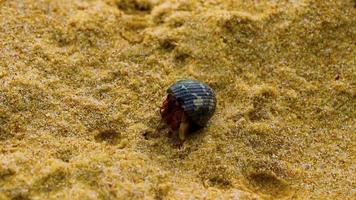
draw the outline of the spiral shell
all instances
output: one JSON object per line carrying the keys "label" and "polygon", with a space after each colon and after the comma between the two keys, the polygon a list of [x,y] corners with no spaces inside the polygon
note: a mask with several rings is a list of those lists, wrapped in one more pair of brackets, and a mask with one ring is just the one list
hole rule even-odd
{"label": "spiral shell", "polygon": [[212,89],[207,85],[201,82],[194,80],[180,80],[171,86],[167,91],[171,95],[175,96],[178,101],[182,106],[185,112],[190,118],[193,122],[200,126],[205,126],[208,121],[214,113],[216,106],[216,98],[214,93]]}

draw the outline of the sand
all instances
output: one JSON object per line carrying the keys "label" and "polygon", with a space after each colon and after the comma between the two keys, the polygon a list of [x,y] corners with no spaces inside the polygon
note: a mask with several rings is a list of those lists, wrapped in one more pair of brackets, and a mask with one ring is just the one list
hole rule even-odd
{"label": "sand", "polygon": [[[356,195],[355,189],[356,71],[356,9],[354,0],[196,0],[0,0],[0,199],[259,199],[353,199]],[[177,147],[175,139],[169,136],[168,130],[160,121],[159,109],[166,96],[166,88],[183,77],[204,81],[215,90],[218,102],[216,112],[206,127],[189,136],[181,147]]]}

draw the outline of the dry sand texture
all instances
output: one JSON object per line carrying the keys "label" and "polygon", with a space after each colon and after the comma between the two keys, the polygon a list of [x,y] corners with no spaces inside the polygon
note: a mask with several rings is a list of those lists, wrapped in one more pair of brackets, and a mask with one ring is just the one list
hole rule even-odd
{"label": "dry sand texture", "polygon": [[[0,199],[240,199],[351,199],[355,197],[355,150],[356,12],[354,0],[133,0],[0,0]],[[168,137],[168,130],[160,126],[159,107],[164,99],[166,88],[180,78],[193,78],[208,83],[216,92],[218,100],[217,111],[206,128],[190,136],[181,149],[174,146],[174,141]]]}

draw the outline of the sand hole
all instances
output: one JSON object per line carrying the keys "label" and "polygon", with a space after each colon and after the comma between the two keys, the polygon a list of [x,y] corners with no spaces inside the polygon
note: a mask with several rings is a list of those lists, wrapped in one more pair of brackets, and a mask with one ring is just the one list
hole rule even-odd
{"label": "sand hole", "polygon": [[120,133],[114,130],[102,130],[104,131],[99,131],[99,133],[95,135],[95,140],[98,142],[105,142],[109,144],[116,144],[120,141],[121,135]]}
{"label": "sand hole", "polygon": [[257,172],[249,174],[248,178],[249,182],[255,189],[264,193],[267,194],[274,196],[278,196],[285,195],[288,191],[289,186],[288,186],[287,182],[282,179],[278,178],[274,173],[264,172]]}
{"label": "sand hole", "polygon": [[152,3],[148,0],[121,0],[117,1],[117,7],[121,10],[127,14],[149,14],[151,11],[153,7]]}

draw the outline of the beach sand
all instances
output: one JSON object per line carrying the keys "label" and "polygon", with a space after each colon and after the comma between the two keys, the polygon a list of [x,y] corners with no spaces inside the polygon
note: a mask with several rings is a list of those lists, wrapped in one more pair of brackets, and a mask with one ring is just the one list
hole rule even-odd
{"label": "beach sand", "polygon": [[[196,0],[0,0],[0,199],[259,199],[355,199],[355,190],[356,70],[356,10],[354,0]],[[218,102],[216,111],[206,127],[189,136],[182,146],[178,147],[175,139],[168,134],[169,130],[161,123],[159,109],[166,96],[167,87],[182,78],[196,79],[206,83],[214,89]]]}

